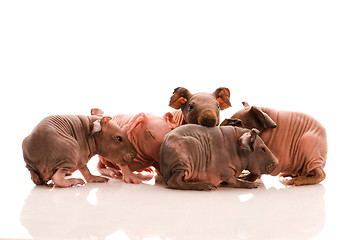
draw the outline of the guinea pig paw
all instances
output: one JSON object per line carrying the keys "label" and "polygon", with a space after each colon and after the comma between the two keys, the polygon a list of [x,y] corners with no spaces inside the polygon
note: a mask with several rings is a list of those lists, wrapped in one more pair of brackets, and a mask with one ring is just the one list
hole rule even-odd
{"label": "guinea pig paw", "polygon": [[290,186],[298,186],[312,184],[314,183],[311,181],[311,177],[301,176],[297,177],[295,177],[290,179],[286,181],[285,180],[285,185]]}
{"label": "guinea pig paw", "polygon": [[124,176],[123,179],[126,183],[139,184],[140,184],[143,182],[135,176]]}
{"label": "guinea pig paw", "polygon": [[57,185],[55,182],[55,186],[60,187],[74,187],[81,186],[85,185],[85,184],[84,180],[76,178],[73,178],[65,180],[65,185]]}
{"label": "guinea pig paw", "polygon": [[100,168],[102,169],[98,169],[99,173],[105,176],[106,176],[117,179],[122,179],[122,174],[119,170],[111,168]]}
{"label": "guinea pig paw", "polygon": [[110,172],[109,177],[117,179],[122,179],[122,174],[118,171],[112,171],[114,172]]}
{"label": "guinea pig paw", "polygon": [[203,183],[200,189],[201,190],[212,191],[217,190],[217,188],[214,184],[210,183]]}
{"label": "guinea pig paw", "polygon": [[98,183],[108,182],[109,180],[109,179],[104,177],[98,176],[96,176],[92,175],[88,180],[87,178],[87,182]]}
{"label": "guinea pig paw", "polygon": [[153,173],[151,174],[145,174],[139,173],[137,174],[136,175],[136,176],[139,180],[144,181],[149,181],[153,179],[154,175]]}
{"label": "guinea pig paw", "polygon": [[245,181],[242,185],[243,188],[251,189],[254,188],[258,188],[260,184],[256,182],[247,182]]}

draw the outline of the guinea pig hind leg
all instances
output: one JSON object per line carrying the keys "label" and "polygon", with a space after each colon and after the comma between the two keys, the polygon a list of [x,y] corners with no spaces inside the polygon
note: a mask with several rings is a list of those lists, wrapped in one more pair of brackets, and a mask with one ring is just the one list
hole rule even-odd
{"label": "guinea pig hind leg", "polygon": [[65,179],[65,177],[68,171],[64,169],[60,168],[59,168],[52,177],[52,180],[55,186],[58,187],[63,187],[63,188],[75,186],[79,185],[83,185],[86,183],[81,179],[75,178]]}
{"label": "guinea pig hind leg", "polygon": [[184,181],[184,176],[185,170],[175,170],[172,175],[167,182],[168,187],[176,189],[191,190],[216,190],[217,188],[214,184],[206,182],[188,182]]}
{"label": "guinea pig hind leg", "polygon": [[319,167],[313,170],[314,174],[310,176],[302,176],[294,177],[284,183],[287,185],[297,186],[306,185],[310,185],[319,183],[325,179],[326,175],[323,169]]}

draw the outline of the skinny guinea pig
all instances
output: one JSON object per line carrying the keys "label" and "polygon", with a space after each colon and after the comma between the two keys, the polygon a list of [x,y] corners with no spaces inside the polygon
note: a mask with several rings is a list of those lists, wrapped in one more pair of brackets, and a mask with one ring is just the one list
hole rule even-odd
{"label": "skinny guinea pig", "polygon": [[[327,138],[325,129],[317,120],[310,116],[303,113],[287,111],[278,111],[270,108],[250,106],[247,102],[243,102],[244,108],[236,113],[229,119],[224,120],[221,125],[239,125],[250,129],[255,127],[261,132],[260,135],[262,139],[279,160],[278,167],[270,174],[275,176],[281,173],[281,177],[291,177],[291,179],[285,181],[285,185],[306,185],[319,183],[325,179],[326,175],[323,169],[325,165],[327,156]],[[252,182],[259,177],[258,173],[251,172],[249,175],[242,177]]]}
{"label": "skinny guinea pig", "polygon": [[110,117],[104,117],[76,115],[54,115],[45,118],[36,126],[30,135],[23,140],[22,146],[24,159],[27,167],[30,172],[33,182],[37,185],[46,184],[51,179],[56,187],[67,187],[85,184],[83,180],[74,178],[65,179],[65,176],[70,174],[79,169],[87,182],[107,182],[107,178],[92,175],[89,170],[86,164],[96,153],[106,158],[115,165],[120,166],[127,164],[135,157],[136,153],[134,148],[118,125],[113,122]]}
{"label": "skinny guinea pig", "polygon": [[167,134],[162,144],[160,152],[160,168],[163,179],[167,186],[171,188],[190,190],[215,190],[220,183],[224,182],[233,187],[242,188],[254,188],[258,186],[257,183],[242,180],[237,178],[241,173],[245,169],[258,174],[268,174],[272,172],[279,162],[257,134],[258,130],[255,129],[251,130],[232,126],[216,127],[211,128],[192,124],[188,124],[178,128]]}
{"label": "skinny guinea pig", "polygon": [[223,87],[218,88],[212,93],[198,93],[192,94],[187,88],[179,87],[174,90],[169,103],[169,106],[173,108],[178,110],[172,112],[178,127],[185,124],[197,124],[209,127],[218,126],[220,121],[219,120],[219,116],[220,110],[228,109],[231,105],[230,100],[230,89]]}
{"label": "skinny guinea pig", "polygon": [[[147,113],[140,113],[135,115],[120,114],[113,116],[113,121],[118,125],[119,125],[135,148],[137,153],[136,157],[127,165],[119,167],[115,166],[107,161],[108,160],[101,157],[98,164],[98,170],[103,175],[115,178],[123,178],[124,181],[128,183],[140,183],[151,179],[152,175],[143,175],[140,173],[134,173],[134,171],[148,171],[152,165],[159,172],[159,155],[160,147],[166,134],[176,127],[172,113],[167,113],[162,117]],[[91,110],[91,115],[102,115],[103,111],[95,108]]]}

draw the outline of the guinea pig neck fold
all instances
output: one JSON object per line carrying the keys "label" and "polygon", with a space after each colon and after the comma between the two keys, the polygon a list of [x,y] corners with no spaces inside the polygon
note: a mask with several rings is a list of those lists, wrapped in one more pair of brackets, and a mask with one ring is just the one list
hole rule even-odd
{"label": "guinea pig neck fold", "polygon": [[[96,127],[95,122],[97,122],[97,121],[93,121],[93,120],[89,118],[89,126],[93,126],[85,130],[86,132],[86,136],[87,136],[86,140],[88,147],[89,152],[88,157],[89,159],[95,155],[96,154],[98,154],[97,147],[96,149],[96,144],[95,135],[98,135],[101,131],[101,129],[95,129]],[[100,127],[100,123],[98,122],[99,124],[99,128]]]}

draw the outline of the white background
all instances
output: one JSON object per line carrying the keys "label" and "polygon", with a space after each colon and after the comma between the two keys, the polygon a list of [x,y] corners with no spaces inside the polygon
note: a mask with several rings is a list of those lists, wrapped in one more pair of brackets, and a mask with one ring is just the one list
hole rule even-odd
{"label": "white background", "polygon": [[30,237],[18,221],[19,215],[24,199],[33,186],[22,159],[21,142],[41,119],[50,114],[89,114],[91,107],[101,107],[107,114],[149,112],[160,116],[172,109],[167,105],[174,88],[181,86],[188,88],[192,92],[212,92],[220,86],[229,87],[233,107],[221,113],[221,119],[228,117],[241,108],[244,99],[253,105],[305,112],[315,117],[325,126],[328,134],[329,152],[326,170],[327,178],[324,182],[326,217],[324,227],[314,238],[347,234],[357,237],[356,225],[347,221],[360,214],[360,197],[355,197],[359,191],[360,155],[360,132],[361,29],[361,5],[359,1],[144,1],[18,1],[0,1],[0,78],[1,82],[0,107],[2,111],[0,141],[1,155],[1,170],[0,185],[3,190],[1,200],[0,237]]}

